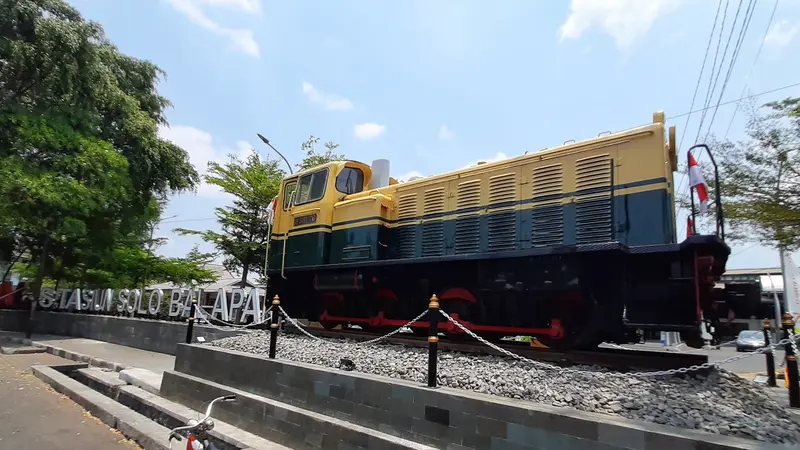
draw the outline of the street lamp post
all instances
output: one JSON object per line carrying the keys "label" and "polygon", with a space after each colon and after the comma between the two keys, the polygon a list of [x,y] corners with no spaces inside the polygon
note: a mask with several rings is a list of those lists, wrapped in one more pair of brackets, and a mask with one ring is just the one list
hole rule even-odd
{"label": "street lamp post", "polygon": [[272,145],[268,139],[259,133],[257,133],[257,135],[262,142],[263,142],[279,155],[285,162],[287,165],[289,169],[290,174],[293,174],[293,171],[291,165],[285,157]]}

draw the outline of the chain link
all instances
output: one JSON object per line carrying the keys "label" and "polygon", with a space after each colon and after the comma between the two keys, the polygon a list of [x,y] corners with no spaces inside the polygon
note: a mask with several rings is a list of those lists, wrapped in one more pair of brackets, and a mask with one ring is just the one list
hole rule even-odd
{"label": "chain link", "polygon": [[798,352],[797,339],[792,329],[789,329],[788,332],[789,335],[791,340],[793,352],[796,357],[800,357],[800,352]]}
{"label": "chain link", "polygon": [[196,308],[194,313],[207,321],[207,325],[220,331],[232,331],[229,329],[225,329],[215,325],[210,321],[214,320],[228,327],[233,328],[236,330],[249,331],[248,328],[264,324],[269,322],[268,313],[272,310],[272,305],[263,312],[261,321],[243,325],[228,322],[209,315],[201,308],[197,307]]}
{"label": "chain link", "polygon": [[[396,329],[385,335],[366,341],[355,342],[356,345],[361,345],[372,344],[388,338],[399,332],[404,328],[408,327],[423,317],[429,311],[426,309],[416,317],[408,322],[404,325]],[[310,337],[321,342],[331,342],[331,341],[315,336],[310,333],[300,324],[294,319],[290,317],[279,304],[280,311],[287,320],[290,323],[300,330],[301,332]]]}
{"label": "chain link", "polygon": [[566,373],[572,373],[580,375],[622,377],[652,377],[682,374],[720,366],[741,359],[751,357],[769,350],[770,351],[775,347],[791,342],[795,347],[797,336],[790,339],[785,339],[775,344],[772,344],[765,348],[758,349],[754,352],[737,355],[731,357],[723,360],[687,367],[660,371],[638,372],[622,373],[624,372],[603,372],[597,371],[566,368],[529,359],[497,346],[480,337],[465,327],[445,312],[446,311],[440,310],[441,314],[452,323],[467,334],[480,342],[501,353],[516,359],[547,370],[557,370]]}

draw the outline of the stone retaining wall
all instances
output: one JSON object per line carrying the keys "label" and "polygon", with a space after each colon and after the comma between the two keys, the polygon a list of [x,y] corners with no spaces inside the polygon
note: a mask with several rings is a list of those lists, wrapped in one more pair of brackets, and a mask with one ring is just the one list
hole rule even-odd
{"label": "stone retaining wall", "polygon": [[[91,314],[81,314],[61,312],[37,311],[35,315],[35,333],[92,339],[145,350],[175,355],[176,345],[185,342],[187,323]],[[17,310],[0,310],[0,330],[6,331],[25,332],[29,312]],[[193,329],[193,337],[203,337],[207,341],[235,335],[240,332],[219,331],[207,326],[195,325]]]}
{"label": "stone retaining wall", "polygon": [[[257,355],[200,345],[179,344],[176,359],[175,371],[252,393],[298,407],[369,427],[392,435],[443,448],[469,448],[493,450],[530,449],[611,449],[668,450],[777,449],[785,447],[691,430],[686,430],[619,418],[447,388],[431,389],[417,383],[359,373],[330,370],[319,366],[265,358]],[[163,395],[192,395],[198,387],[165,374],[162,390]],[[167,383],[169,392],[164,392]]]}

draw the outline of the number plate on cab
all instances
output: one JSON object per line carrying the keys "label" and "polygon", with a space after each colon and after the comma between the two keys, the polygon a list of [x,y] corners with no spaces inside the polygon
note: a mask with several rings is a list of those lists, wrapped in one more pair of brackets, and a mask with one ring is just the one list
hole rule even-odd
{"label": "number plate on cab", "polygon": [[317,215],[316,213],[314,214],[297,217],[294,218],[294,226],[300,226],[312,224],[316,223],[317,219]]}

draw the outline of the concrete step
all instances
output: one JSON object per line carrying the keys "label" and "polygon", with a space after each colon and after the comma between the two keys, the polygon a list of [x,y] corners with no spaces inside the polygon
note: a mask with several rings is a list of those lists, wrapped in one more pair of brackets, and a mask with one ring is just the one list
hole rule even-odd
{"label": "concrete step", "polygon": [[128,438],[136,441],[139,445],[148,450],[165,450],[169,448],[167,442],[169,430],[144,416],[81,383],[52,367],[44,365],[31,366],[32,371],[36,377],[48,384],[58,392],[65,395],[109,426],[118,430]]}
{"label": "concrete step", "polygon": [[47,351],[44,349],[39,347],[16,344],[10,343],[12,344],[4,344],[0,349],[0,353],[8,355],[21,354],[29,354],[44,353]]}
{"label": "concrete step", "polygon": [[[75,371],[70,375],[82,383],[159,424],[169,429],[185,425],[189,419],[197,419],[202,418],[206,404],[202,405],[203,412],[197,411],[160,397],[149,391],[153,389],[150,385],[147,390],[127,383],[122,376],[122,371],[118,374],[114,371],[95,368],[88,368]],[[212,415],[215,425],[214,429],[209,433],[210,440],[221,450],[255,449],[262,450],[288,450],[286,447],[235,427],[217,418],[220,404],[216,405]],[[151,378],[159,375],[152,373],[148,375],[141,368],[136,374],[142,378]]]}
{"label": "concrete step", "polygon": [[163,374],[161,394],[167,398],[189,406],[199,408],[205,402],[219,396],[233,394],[237,395],[237,402],[220,405],[218,416],[242,429],[294,448],[326,449],[331,448],[398,450],[433,450],[433,447],[389,434],[344,420],[332,417],[241,390],[178,372],[168,371]]}

